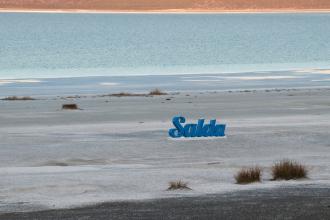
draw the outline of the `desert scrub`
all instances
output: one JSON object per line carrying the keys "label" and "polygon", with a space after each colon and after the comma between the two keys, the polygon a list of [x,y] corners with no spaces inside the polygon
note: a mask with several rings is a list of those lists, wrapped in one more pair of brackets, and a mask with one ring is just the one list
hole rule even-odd
{"label": "desert scrub", "polygon": [[247,184],[255,182],[260,182],[261,180],[261,176],[262,172],[260,168],[258,167],[254,167],[250,168],[244,168],[239,171],[235,176],[236,183],[239,184]]}
{"label": "desert scrub", "polygon": [[108,96],[121,97],[127,97],[142,96],[147,96],[144,94],[131,93],[125,92],[121,92],[119,93],[115,93]]}
{"label": "desert scrub", "polygon": [[169,186],[167,190],[182,190],[186,189],[190,190],[192,189],[188,187],[188,183],[186,182],[184,182],[180,180],[181,181],[173,181],[169,182]]}
{"label": "desert scrub", "polygon": [[125,92],[115,93],[107,95],[102,95],[101,97],[111,96],[116,97],[133,97],[138,96],[136,97],[143,96],[141,97],[155,96],[166,95],[168,94],[164,92],[159,89],[155,89],[153,90],[152,90],[148,93],[133,93]]}
{"label": "desert scrub", "polygon": [[151,91],[150,90],[149,95],[155,96],[160,95],[166,95],[168,94],[164,92],[159,89],[155,89]]}
{"label": "desert scrub", "polygon": [[273,180],[288,180],[297,179],[306,178],[308,173],[307,170],[306,166],[302,165],[297,162],[289,160],[282,160],[282,161],[275,163],[272,168],[272,174]]}

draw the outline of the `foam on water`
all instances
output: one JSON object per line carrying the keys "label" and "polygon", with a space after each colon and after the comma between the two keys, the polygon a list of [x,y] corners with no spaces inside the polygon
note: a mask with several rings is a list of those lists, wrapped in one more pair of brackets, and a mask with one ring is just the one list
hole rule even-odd
{"label": "foam on water", "polygon": [[3,80],[0,81],[0,93],[2,97],[15,95],[20,96],[47,96],[66,95],[68,96],[90,94],[104,94],[124,92],[139,93],[147,93],[151,90],[157,88],[169,92],[198,91],[250,90],[267,89],[302,88],[314,88],[329,87],[327,70],[308,70],[304,69],[299,71],[274,71],[252,72],[209,74],[171,75],[128,76],[89,77],[59,78],[35,79]]}
{"label": "foam on water", "polygon": [[38,83],[42,82],[41,80],[33,79],[22,79],[10,80],[6,79],[8,80],[0,80],[0,85],[11,84],[20,84],[25,83],[29,84],[34,83]]}

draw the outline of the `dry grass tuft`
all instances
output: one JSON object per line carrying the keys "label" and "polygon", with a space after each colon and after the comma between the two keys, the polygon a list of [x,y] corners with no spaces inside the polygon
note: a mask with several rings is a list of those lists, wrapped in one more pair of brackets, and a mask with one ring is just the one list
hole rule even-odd
{"label": "dry grass tuft", "polygon": [[297,179],[306,178],[308,173],[307,169],[305,166],[294,161],[286,160],[284,160],[280,162],[274,164],[272,168],[272,172],[273,180],[288,180]]}
{"label": "dry grass tuft", "polygon": [[167,93],[163,92],[162,91],[158,89],[155,89],[153,90],[146,94],[147,93],[133,93],[125,92],[115,93],[106,95],[102,95],[99,97],[106,97],[110,96],[115,97],[145,97],[152,96],[163,95],[167,95]]}
{"label": "dry grass tuft", "polygon": [[78,106],[76,105],[78,104],[63,104],[62,107],[63,110],[79,110]]}
{"label": "dry grass tuft", "polygon": [[261,180],[261,175],[262,173],[261,168],[257,167],[254,167],[250,168],[244,168],[239,171],[235,177],[236,183],[239,184],[247,184],[255,182],[260,182]]}
{"label": "dry grass tuft", "polygon": [[150,90],[149,95],[155,95],[153,96],[162,95],[166,95],[168,94],[164,92],[159,89],[155,89],[151,91]]}
{"label": "dry grass tuft", "polygon": [[186,182],[184,182],[180,180],[181,181],[173,181],[169,182],[169,186],[167,190],[190,190],[192,189],[188,187],[188,183]]}
{"label": "dry grass tuft", "polygon": [[10,101],[21,101],[36,100],[33,98],[28,96],[20,97],[15,96],[12,96],[4,98],[1,100]]}
{"label": "dry grass tuft", "polygon": [[120,93],[115,93],[110,95],[110,96],[119,97],[124,97],[139,96],[147,96],[144,94],[140,94],[132,93],[122,92]]}
{"label": "dry grass tuft", "polygon": [[134,94],[123,92],[119,93],[111,94],[111,96],[119,97],[130,96],[134,96]]}

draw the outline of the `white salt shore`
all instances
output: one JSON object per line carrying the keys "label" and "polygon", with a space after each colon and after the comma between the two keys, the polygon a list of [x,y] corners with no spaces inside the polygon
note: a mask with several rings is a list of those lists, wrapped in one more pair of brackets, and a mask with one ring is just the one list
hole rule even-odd
{"label": "white salt shore", "polygon": [[[259,91],[255,92],[183,93],[175,95],[148,97],[92,97],[72,99],[50,98],[44,97],[40,100],[30,101],[0,101],[0,212],[28,211],[55,208],[64,208],[110,201],[151,199],[156,198],[199,195],[232,191],[304,184],[330,186],[330,104],[329,100],[330,90],[326,89],[306,90]],[[181,141],[174,141],[168,138],[167,130],[172,127],[171,120],[174,115],[184,115],[189,121],[194,122],[201,117],[208,119],[217,118],[219,122],[227,124],[227,137]],[[284,158],[292,159],[307,165],[309,170],[309,178],[301,181],[270,181],[270,168],[273,163]],[[233,176],[241,167],[259,165],[264,169],[263,182],[249,185],[236,185]],[[168,182],[175,180],[187,181],[193,190],[189,191],[170,192],[166,191]],[[63,111],[60,106],[65,103],[76,103],[84,110],[72,111]]]}

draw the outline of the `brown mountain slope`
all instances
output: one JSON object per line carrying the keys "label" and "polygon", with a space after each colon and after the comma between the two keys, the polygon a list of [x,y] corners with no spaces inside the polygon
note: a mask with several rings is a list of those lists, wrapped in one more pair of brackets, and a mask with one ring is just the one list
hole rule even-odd
{"label": "brown mountain slope", "polygon": [[154,10],[183,9],[193,9],[210,10],[214,9],[235,10],[260,9],[330,9],[330,0],[0,0],[0,8],[17,9],[73,9],[118,10]]}

